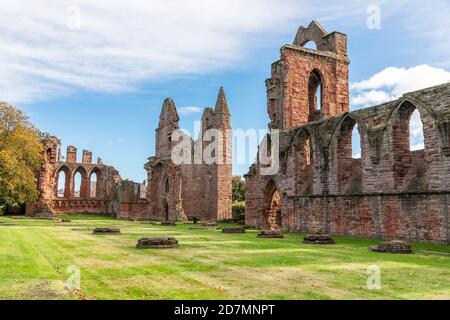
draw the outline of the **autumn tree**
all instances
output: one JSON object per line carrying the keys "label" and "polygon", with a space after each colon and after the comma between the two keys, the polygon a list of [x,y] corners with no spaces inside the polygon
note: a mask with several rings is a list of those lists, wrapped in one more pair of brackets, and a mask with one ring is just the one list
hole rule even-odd
{"label": "autumn tree", "polygon": [[43,146],[41,142],[40,133],[33,125],[25,114],[21,111],[5,103],[0,102],[0,214],[5,211],[7,207],[15,207],[37,198],[37,192],[36,173],[39,169],[42,160]]}
{"label": "autumn tree", "polygon": [[233,176],[232,181],[232,200],[235,201],[244,201],[245,199],[245,181],[240,177],[242,176]]}

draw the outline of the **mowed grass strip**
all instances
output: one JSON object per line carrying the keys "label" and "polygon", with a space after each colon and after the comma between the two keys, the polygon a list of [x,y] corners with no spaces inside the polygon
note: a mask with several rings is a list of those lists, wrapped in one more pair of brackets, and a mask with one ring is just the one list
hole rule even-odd
{"label": "mowed grass strip", "polygon": [[[192,225],[179,225],[175,227],[166,227],[130,221],[119,221],[106,217],[81,215],[63,217],[70,219],[69,223],[0,217],[0,222],[13,223],[18,225],[0,226],[0,299],[222,299],[450,299],[450,254],[450,246],[444,245],[412,244],[416,253],[412,255],[377,254],[368,251],[368,246],[376,244],[376,240],[336,237],[337,244],[328,247],[302,244],[303,235],[299,233],[285,233],[285,239],[257,239],[255,230],[250,230],[245,234],[224,234],[213,228],[209,230],[191,230]],[[135,248],[138,239],[145,236],[165,236],[176,236],[180,243],[180,248],[161,250],[139,250]],[[81,272],[81,291],[71,291],[65,285],[69,275],[66,270],[70,266],[77,266]],[[379,266],[381,270],[381,290],[367,290],[368,266]],[[112,227],[121,229],[122,235],[92,235],[91,229],[96,227]]]}

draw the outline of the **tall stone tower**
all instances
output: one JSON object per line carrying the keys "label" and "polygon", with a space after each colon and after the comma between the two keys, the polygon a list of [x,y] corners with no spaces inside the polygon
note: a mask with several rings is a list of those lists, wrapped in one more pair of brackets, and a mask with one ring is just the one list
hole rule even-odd
{"label": "tall stone tower", "polygon": [[175,130],[179,129],[179,117],[173,99],[167,97],[164,101],[159,120],[159,125],[156,131],[156,158],[168,158],[171,156],[172,146],[173,148],[172,139],[172,134]]}
{"label": "tall stone tower", "polygon": [[[221,145],[219,148],[218,161],[216,164],[212,164],[210,170],[212,173],[212,188],[211,192],[213,196],[212,208],[210,209],[214,216],[210,218],[214,220],[223,220],[232,218],[231,206],[232,186],[232,146],[231,117],[230,112],[224,89],[220,88],[213,115],[211,126],[212,129],[217,129],[221,138]],[[205,164],[206,168],[209,165]]]}
{"label": "tall stone tower", "polygon": [[[281,48],[281,59],[272,64],[271,78],[266,81],[269,117],[271,121],[269,125],[270,128],[285,129],[301,125],[311,121],[315,121],[349,111],[349,101],[348,72],[349,60],[347,56],[347,35],[337,32],[328,33],[318,22],[313,21],[307,28],[301,26],[292,45],[286,45]],[[317,49],[310,49],[303,46],[311,41],[315,43]]]}
{"label": "tall stone tower", "polygon": [[[169,221],[180,219],[184,215],[210,220],[223,220],[232,218],[231,206],[232,202],[231,196],[232,168],[231,160],[232,154],[231,144],[232,140],[230,120],[230,112],[223,88],[219,92],[215,108],[205,108],[202,118],[202,130],[200,135],[194,142],[189,135],[182,136],[182,140],[172,134],[179,128],[179,118],[173,100],[169,98],[164,101],[156,134],[156,156],[150,157],[145,167],[148,174],[147,194],[150,205],[150,217],[157,219]],[[190,142],[188,149],[192,156],[191,162],[176,164],[171,157],[173,151],[177,152],[181,142]]]}

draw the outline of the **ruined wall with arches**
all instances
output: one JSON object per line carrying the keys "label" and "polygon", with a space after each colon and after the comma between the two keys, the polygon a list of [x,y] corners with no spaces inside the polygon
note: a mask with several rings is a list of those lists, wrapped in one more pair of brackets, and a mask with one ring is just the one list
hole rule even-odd
{"label": "ruined wall with arches", "polygon": [[114,176],[119,174],[114,169],[101,163],[97,163],[59,162],[55,168],[55,180],[53,206],[54,213],[107,213],[107,201],[113,199],[113,194]]}
{"label": "ruined wall with arches", "polygon": [[[265,228],[266,204],[272,200],[265,191],[267,187],[275,184],[281,195],[281,228],[293,230],[329,232],[337,234],[392,239],[396,238],[427,242],[446,243],[450,241],[449,217],[450,191],[450,155],[448,151],[450,134],[450,84],[448,84],[406,94],[401,98],[383,105],[355,111],[282,131],[280,135],[280,156],[280,169],[277,174],[268,176],[260,175],[260,164],[254,164],[246,176],[246,223]],[[410,150],[410,116],[416,109],[419,113],[423,125],[424,149]],[[352,154],[352,137],[351,132],[357,124],[360,136],[361,158],[355,158]],[[311,150],[311,155],[306,157],[306,150]]]}
{"label": "ruined wall with arches", "polygon": [[68,146],[65,158],[61,154],[61,141],[53,136],[48,136],[43,140],[45,155],[38,175],[37,186],[40,195],[36,202],[27,204],[27,215],[38,217],[51,217],[56,214],[75,214],[79,213],[98,214],[108,214],[120,216],[127,216],[131,213],[135,216],[148,209],[147,196],[141,189],[146,186],[128,180],[122,181],[118,171],[114,167],[104,164],[99,157],[96,163],[92,163],[92,152],[83,149],[81,161],[77,159],[77,149],[73,146]]}
{"label": "ruined wall with arches", "polygon": [[[203,220],[228,220],[232,218],[232,168],[230,158],[232,153],[231,146],[232,139],[227,134],[231,126],[231,117],[224,90],[220,88],[216,102],[215,108],[205,108],[202,117],[201,131],[198,137],[191,137],[185,134],[179,142],[172,138],[179,127],[179,117],[173,100],[169,98],[164,101],[161,111],[159,125],[156,131],[156,146],[155,155],[148,158],[148,162],[145,166],[148,174],[148,202],[150,203],[149,218],[165,221],[176,221],[185,218],[197,218]],[[189,150],[193,159],[199,157],[201,161],[176,164],[172,161],[172,154],[175,147],[185,139],[191,142]],[[212,163],[208,163],[203,152],[207,150],[212,141],[207,138],[207,133],[211,128],[221,134],[223,141],[223,145],[210,151],[219,161]],[[195,150],[202,150],[201,155]]]}
{"label": "ruined wall with arches", "polygon": [[[265,191],[275,186],[281,196],[281,215],[280,228],[307,232],[319,232],[386,239],[403,239],[422,242],[450,243],[450,210],[450,83],[406,94],[397,100],[377,106],[350,112],[344,107],[318,120],[310,118],[302,123],[292,123],[288,126],[273,126],[270,135],[275,134],[274,128],[279,128],[279,171],[271,176],[262,174],[262,167],[258,161],[250,168],[246,178],[246,224],[266,228],[273,228],[266,222],[272,197]],[[412,149],[410,138],[411,117],[415,111],[419,113],[424,143]],[[283,91],[301,92],[309,85],[298,82]],[[309,104],[305,102],[296,106],[298,114],[309,113]],[[359,154],[355,155],[352,147],[357,142],[360,146]],[[340,81],[331,76],[326,82],[333,87],[338,87],[328,82]],[[297,45],[305,42],[297,35],[296,41]],[[317,23],[313,23],[308,29],[317,29]],[[284,112],[292,106],[286,104]],[[357,133],[360,141],[354,141]],[[316,48],[323,48],[323,43]],[[309,94],[304,93],[305,100]]]}

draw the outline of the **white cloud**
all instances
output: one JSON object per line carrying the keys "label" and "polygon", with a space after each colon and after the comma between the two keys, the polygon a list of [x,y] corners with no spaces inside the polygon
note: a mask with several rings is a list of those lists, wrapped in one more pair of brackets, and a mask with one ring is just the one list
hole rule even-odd
{"label": "white cloud", "polygon": [[184,115],[192,114],[193,113],[200,113],[202,112],[202,108],[193,106],[186,106],[188,107],[184,107],[178,108],[178,113]]}
{"label": "white cloud", "polygon": [[395,97],[384,91],[376,90],[369,90],[371,91],[361,92],[357,95],[351,97],[351,104],[354,105],[359,105],[368,106],[381,104],[381,103],[395,99]]}
{"label": "white cloud", "polygon": [[450,72],[440,68],[432,67],[428,65],[419,65],[414,67],[406,68],[388,67],[366,80],[351,84],[352,95],[351,102],[352,106],[366,107],[379,104],[396,99],[405,93],[449,82],[450,80]]}
{"label": "white cloud", "polygon": [[[0,99],[13,103],[45,100],[81,89],[99,92],[121,92],[137,90],[144,81],[159,81],[174,77],[203,74],[229,68],[244,68],[249,65],[248,55],[257,53],[262,46],[273,45],[273,38],[281,34],[292,39],[299,24],[307,24],[313,18],[329,26],[341,26],[329,29],[345,31],[350,23],[366,30],[367,6],[375,3],[381,7],[383,24],[390,19],[395,19],[399,26],[399,37],[405,29],[415,36],[424,39],[422,45],[430,49],[429,43],[439,44],[441,56],[447,59],[450,48],[445,38],[448,32],[448,21],[445,10],[435,9],[448,7],[448,0],[439,0],[422,5],[424,9],[408,1],[364,0],[355,5],[353,0],[334,1],[290,0],[155,0],[148,1],[134,0],[123,1],[114,0],[60,0],[2,1],[0,27]],[[66,23],[74,18],[67,9],[76,4],[80,9],[80,29],[69,29]],[[421,29],[417,27],[418,21],[424,25]],[[431,23],[434,28],[427,28],[427,23]]]}
{"label": "white cloud", "polygon": [[[299,18],[301,5],[295,0],[276,1],[272,0],[218,0],[213,2],[204,0],[159,0],[145,1],[131,0],[127,1],[109,0],[87,1],[18,0],[2,3],[2,18],[0,22],[0,99],[12,102],[28,102],[66,94],[77,89],[83,89],[104,92],[119,92],[136,90],[143,81],[157,81],[175,76],[200,74],[234,66],[252,49],[262,44],[277,32],[266,33]],[[75,4],[80,8],[80,29],[70,29],[66,24],[74,19],[73,13],[66,10]]]}

